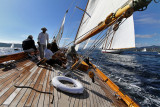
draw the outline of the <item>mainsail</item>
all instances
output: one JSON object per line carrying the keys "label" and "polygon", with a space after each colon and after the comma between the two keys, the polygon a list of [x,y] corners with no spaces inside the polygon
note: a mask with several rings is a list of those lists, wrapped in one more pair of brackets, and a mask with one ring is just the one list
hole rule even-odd
{"label": "mainsail", "polygon": [[122,20],[122,24],[119,27],[117,31],[114,32],[112,29],[110,32],[110,34],[108,34],[104,43],[103,44],[102,49],[106,50],[109,49],[119,49],[130,48],[134,48],[135,46],[135,37],[134,26],[133,15],[131,16],[124,21],[124,23]]}
{"label": "mainsail", "polygon": [[[94,28],[101,22],[106,19],[107,16],[111,13],[117,12],[115,11],[125,3],[129,0],[89,0],[86,10],[86,13],[85,11],[84,16],[81,22],[77,35],[75,39],[75,43],[83,38],[87,32],[88,32]],[[86,14],[87,12],[90,16],[90,17]]]}

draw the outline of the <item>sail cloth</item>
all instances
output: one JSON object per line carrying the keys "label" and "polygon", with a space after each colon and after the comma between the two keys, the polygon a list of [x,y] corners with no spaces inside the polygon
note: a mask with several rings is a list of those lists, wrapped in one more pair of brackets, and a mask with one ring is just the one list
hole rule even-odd
{"label": "sail cloth", "polygon": [[[77,34],[77,35],[75,39],[75,43],[81,39],[85,36],[85,32],[86,33],[95,27],[101,22],[104,21],[109,14],[112,13],[117,12],[115,11],[119,8],[129,0],[89,0],[86,10],[86,12],[84,13],[84,17],[83,18],[78,31]],[[90,17],[86,14],[85,14],[86,13],[87,13],[92,17]]]}
{"label": "sail cloth", "polygon": [[119,26],[118,30],[114,32],[113,30],[109,33],[112,33],[108,36],[107,36],[105,41],[103,45],[103,49],[117,49],[130,48],[134,48],[135,46],[135,39],[134,26],[133,15],[127,19]]}
{"label": "sail cloth", "polygon": [[61,26],[57,35],[56,38],[57,45],[59,46],[60,41],[62,37],[64,29],[64,26],[66,15],[68,12],[68,10],[67,10],[64,16]]}

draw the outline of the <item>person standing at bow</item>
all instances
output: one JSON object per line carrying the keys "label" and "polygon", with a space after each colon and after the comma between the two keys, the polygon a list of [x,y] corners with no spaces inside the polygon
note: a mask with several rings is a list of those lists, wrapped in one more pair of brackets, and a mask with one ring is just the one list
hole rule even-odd
{"label": "person standing at bow", "polygon": [[40,29],[43,31],[39,34],[38,38],[38,42],[37,42],[39,46],[40,56],[41,59],[45,58],[44,57],[44,51],[46,47],[46,46],[49,42],[49,35],[46,33],[47,29],[45,27]]}

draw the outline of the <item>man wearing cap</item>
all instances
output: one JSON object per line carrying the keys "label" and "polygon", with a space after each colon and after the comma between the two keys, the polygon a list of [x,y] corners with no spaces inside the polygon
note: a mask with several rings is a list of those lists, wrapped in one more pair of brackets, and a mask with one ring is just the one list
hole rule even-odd
{"label": "man wearing cap", "polygon": [[38,42],[37,42],[39,46],[40,56],[41,59],[45,58],[44,57],[44,49],[46,48],[46,44],[50,43],[49,42],[49,37],[47,33],[46,34],[47,29],[45,27],[40,29],[43,31],[39,34],[38,38]]}

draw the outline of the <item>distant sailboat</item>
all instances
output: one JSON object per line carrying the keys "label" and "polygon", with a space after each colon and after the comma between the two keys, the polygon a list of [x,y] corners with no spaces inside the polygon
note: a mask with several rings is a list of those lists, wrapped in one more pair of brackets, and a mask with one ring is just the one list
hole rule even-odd
{"label": "distant sailboat", "polygon": [[12,46],[11,44],[10,49],[18,51],[16,50],[20,50],[20,48],[15,48],[14,43],[12,43]]}
{"label": "distant sailboat", "polygon": [[146,52],[147,51],[145,47],[144,49],[143,47],[142,52]]}
{"label": "distant sailboat", "polygon": [[13,49],[14,47],[14,43],[11,43],[13,44],[9,47]]}

